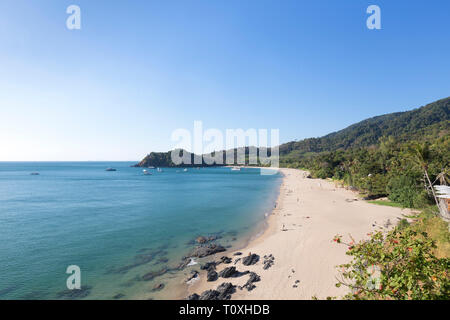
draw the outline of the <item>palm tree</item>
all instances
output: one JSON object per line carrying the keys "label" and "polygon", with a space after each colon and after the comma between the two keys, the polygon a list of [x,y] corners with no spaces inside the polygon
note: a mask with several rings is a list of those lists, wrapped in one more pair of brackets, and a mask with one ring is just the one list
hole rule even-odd
{"label": "palm tree", "polygon": [[432,183],[429,177],[428,170],[428,165],[431,160],[431,153],[429,143],[426,142],[422,144],[420,143],[415,143],[412,148],[410,154],[412,159],[417,166],[424,172],[424,176],[428,185],[427,189],[431,190],[433,196],[436,204],[440,211],[440,206]]}

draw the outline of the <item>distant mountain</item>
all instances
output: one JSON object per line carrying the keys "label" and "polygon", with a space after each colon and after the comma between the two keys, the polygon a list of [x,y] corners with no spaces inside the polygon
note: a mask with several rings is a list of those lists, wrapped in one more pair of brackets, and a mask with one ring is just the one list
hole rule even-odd
{"label": "distant mountain", "polygon": [[[223,151],[222,164],[217,164],[213,162],[211,154],[200,156],[181,149],[174,149],[176,150],[163,153],[161,152],[152,152],[145,157],[142,161],[135,165],[135,167],[178,167],[176,166],[185,167],[195,167],[218,166],[222,166],[227,165],[227,159],[226,155],[227,151]],[[242,162],[238,160],[238,149],[245,157],[245,163],[249,163],[250,158],[254,161],[250,163],[256,163],[259,158],[260,152],[264,151],[270,157],[270,149],[266,150],[262,148],[250,147],[244,147],[231,150],[234,155],[234,161],[229,165],[240,163]],[[183,156],[189,159],[188,164],[184,163],[180,165],[176,164],[171,160],[172,152],[175,152],[179,157]],[[256,157],[250,157],[256,153]]]}
{"label": "distant mountain", "polygon": [[354,147],[366,147],[377,144],[380,138],[384,136],[391,136],[395,137],[400,141],[405,141],[413,139],[420,139],[424,136],[429,135],[435,136],[448,134],[450,126],[450,97],[448,97],[410,111],[394,113],[373,117],[352,125],[344,129],[319,138],[311,138],[295,142],[291,142],[280,145],[280,155],[285,155],[290,154],[299,156],[310,152],[314,153],[326,151],[334,151],[340,149],[346,149]]}
{"label": "distant mountain", "polygon": [[135,165],[137,167],[175,167],[179,166],[171,160],[172,152],[177,152],[180,157],[183,155],[188,158],[191,164],[185,164],[179,165],[185,167],[198,167],[209,166],[202,157],[186,151],[181,149],[175,149],[174,151],[164,152],[166,153],[160,152],[152,152],[145,157],[142,161]]}
{"label": "distant mountain", "polygon": [[[344,129],[319,138],[310,138],[299,141],[288,142],[279,146],[280,155],[281,161],[284,157],[291,158],[300,158],[305,155],[319,153],[325,151],[332,151],[357,147],[368,147],[372,145],[376,145],[381,137],[386,136],[394,136],[398,141],[421,140],[425,137],[437,137],[449,134],[450,128],[450,97],[448,97],[410,111],[393,113],[370,118],[350,126]],[[171,167],[176,166],[171,160],[171,152],[161,153],[152,152],[148,155],[136,166],[145,167],[151,166],[160,167]],[[200,164],[192,166],[209,166],[203,161]],[[193,154],[189,154],[193,163],[194,157],[200,157]],[[245,153],[248,154],[248,146]]]}

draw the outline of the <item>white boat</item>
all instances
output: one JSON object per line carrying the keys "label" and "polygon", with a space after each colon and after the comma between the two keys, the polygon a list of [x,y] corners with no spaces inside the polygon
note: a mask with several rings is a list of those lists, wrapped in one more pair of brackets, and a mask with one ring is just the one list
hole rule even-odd
{"label": "white boat", "polygon": [[162,172],[164,171],[160,168],[157,168],[157,172]]}
{"label": "white boat", "polygon": [[144,176],[145,175],[151,175],[150,171],[149,173],[145,168],[143,171]]}
{"label": "white boat", "polygon": [[231,171],[240,171],[241,169],[242,168],[238,167],[235,166],[231,168]]}
{"label": "white boat", "polygon": [[149,166],[148,169],[155,169],[155,167],[153,166]]}
{"label": "white boat", "polygon": [[182,171],[187,172],[189,170],[186,168]]}

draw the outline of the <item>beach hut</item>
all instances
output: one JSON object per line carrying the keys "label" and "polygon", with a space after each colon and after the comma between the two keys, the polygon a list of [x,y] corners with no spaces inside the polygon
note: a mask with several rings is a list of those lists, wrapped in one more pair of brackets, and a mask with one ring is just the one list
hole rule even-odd
{"label": "beach hut", "polygon": [[436,192],[436,197],[438,198],[439,204],[440,213],[442,217],[448,220],[450,220],[450,186],[443,185],[439,185],[434,187]]}

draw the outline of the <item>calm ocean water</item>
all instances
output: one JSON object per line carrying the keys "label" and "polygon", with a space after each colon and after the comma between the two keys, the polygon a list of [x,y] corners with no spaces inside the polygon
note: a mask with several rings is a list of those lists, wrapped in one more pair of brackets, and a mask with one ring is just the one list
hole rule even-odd
{"label": "calm ocean water", "polygon": [[[70,265],[78,265],[81,269],[81,284],[89,289],[85,291],[86,299],[137,298],[143,299],[175,297],[178,287],[189,270],[181,272],[167,272],[151,281],[143,281],[141,276],[151,271],[158,271],[178,264],[193,246],[192,240],[201,235],[217,234],[222,238],[217,241],[224,246],[235,246],[252,235],[273,207],[281,180],[279,175],[262,176],[257,169],[244,169],[232,172],[229,168],[215,168],[189,169],[186,173],[179,169],[148,170],[154,175],[144,175],[141,168],[131,168],[129,162],[43,163],[0,163],[0,299],[52,299],[64,297],[58,294],[66,289],[66,268]],[[159,283],[165,283],[165,289],[153,293],[152,288]],[[117,172],[105,172],[106,167],[115,167]],[[37,176],[29,174],[39,172]]]}

